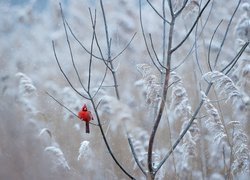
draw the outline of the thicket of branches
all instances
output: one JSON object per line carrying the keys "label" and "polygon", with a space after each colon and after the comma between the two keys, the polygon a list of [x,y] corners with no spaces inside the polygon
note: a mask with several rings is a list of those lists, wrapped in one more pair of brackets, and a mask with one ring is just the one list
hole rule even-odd
{"label": "thicket of branches", "polygon": [[[18,73],[19,83],[19,101],[23,106],[27,116],[32,120],[42,116],[43,122],[39,127],[47,127],[41,129],[40,136],[48,135],[49,143],[44,149],[54,160],[56,171],[76,174],[74,177],[86,177],[94,179],[99,177],[112,178],[115,174],[116,178],[143,179],[246,179],[250,176],[249,127],[250,112],[249,85],[250,72],[249,49],[249,35],[250,3],[240,0],[230,3],[232,9],[228,9],[226,20],[220,17],[220,2],[209,0],[179,0],[145,1],[139,0],[136,6],[137,11],[133,11],[135,4],[131,2],[121,1],[117,5],[129,20],[113,16],[110,3],[100,0],[94,6],[83,9],[88,13],[88,17],[78,16],[75,10],[78,23],[71,23],[70,12],[65,10],[63,5],[55,4],[56,17],[56,23],[60,22],[60,38],[55,38],[52,42],[53,55],[57,66],[67,84],[64,88],[59,87],[54,79],[46,89],[46,95],[58,104],[63,120],[57,117],[55,110],[49,108],[41,113],[37,112],[38,101],[34,95],[37,90],[29,77],[22,73]],[[80,122],[76,123],[77,113],[85,102],[95,117],[91,124],[91,134],[83,134],[84,124]],[[113,22],[118,22],[121,29],[115,30]],[[80,29],[83,25],[87,28],[86,32]],[[65,143],[63,137],[68,141],[75,141]],[[132,60],[131,56],[137,59]]]}

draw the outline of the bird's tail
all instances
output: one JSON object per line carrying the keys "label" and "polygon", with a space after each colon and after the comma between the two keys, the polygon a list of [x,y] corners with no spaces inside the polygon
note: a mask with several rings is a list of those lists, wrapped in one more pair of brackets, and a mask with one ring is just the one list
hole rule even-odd
{"label": "bird's tail", "polygon": [[86,133],[90,133],[90,131],[89,122],[86,122]]}

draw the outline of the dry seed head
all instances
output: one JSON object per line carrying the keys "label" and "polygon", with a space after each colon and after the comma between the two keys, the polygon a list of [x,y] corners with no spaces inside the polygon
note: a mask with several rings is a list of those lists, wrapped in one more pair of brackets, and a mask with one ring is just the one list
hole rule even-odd
{"label": "dry seed head", "polygon": [[243,131],[241,123],[238,121],[232,121],[228,124],[231,126],[232,126],[233,138],[233,156],[234,160],[232,166],[232,170],[234,174],[241,174],[250,173],[250,152],[248,148],[248,138],[244,131]]}
{"label": "dry seed head", "polygon": [[44,149],[45,152],[49,152],[54,161],[56,165],[56,166],[60,167],[64,167],[62,168],[70,170],[70,168],[67,162],[61,149],[55,146],[49,146]]}
{"label": "dry seed head", "polygon": [[48,134],[50,138],[52,138],[52,134],[50,130],[48,128],[44,128],[40,131],[39,136],[41,136],[46,133],[47,134]]}
{"label": "dry seed head", "polygon": [[203,102],[204,100],[204,106],[206,110],[209,115],[209,117],[205,122],[205,124],[208,129],[211,133],[212,136],[213,134],[214,140],[214,141],[220,143],[226,136],[225,130],[223,124],[222,124],[220,116],[217,110],[213,105],[203,91],[202,93],[201,91]]}
{"label": "dry seed head", "polygon": [[153,73],[153,71],[150,65],[146,64],[138,64],[137,67],[138,71],[142,74],[144,82],[144,86],[146,87],[146,102],[150,105],[156,104],[159,102],[160,98],[161,88],[162,90],[161,85],[159,79],[159,77]]}
{"label": "dry seed head", "polygon": [[172,88],[172,99],[171,103],[170,108],[174,110],[175,116],[180,116],[189,117],[189,116],[191,113],[191,108],[186,90],[184,87],[184,86],[181,79],[175,72],[171,72],[171,83],[173,83]]}
{"label": "dry seed head", "polygon": [[[37,89],[36,88],[33,84],[32,80],[26,75],[23,73],[20,72],[16,74],[16,78],[17,76],[19,79],[19,89],[18,87],[19,95],[19,99],[22,106],[27,113],[28,111],[29,117],[27,118],[31,118],[34,115],[37,113],[36,106],[36,98],[35,94]],[[32,116],[30,116],[31,114]]]}
{"label": "dry seed head", "polygon": [[213,83],[214,83],[216,91],[220,94],[218,95],[225,95],[227,99],[232,101],[232,103],[234,103],[239,100],[242,100],[242,95],[238,89],[234,84],[230,78],[222,73],[217,71],[211,71],[213,72],[209,72],[203,75],[203,78],[207,80],[208,82]]}
{"label": "dry seed head", "polygon": [[246,2],[242,4],[242,8],[246,13],[249,18],[250,16],[250,4],[247,2]]}
{"label": "dry seed head", "polygon": [[35,91],[36,93],[36,87],[34,86],[32,80],[25,74],[20,72],[16,74],[16,77],[20,78],[19,79],[19,93],[20,95],[25,96],[32,95]]}
{"label": "dry seed head", "polygon": [[82,140],[81,145],[79,149],[79,154],[77,160],[78,158],[78,162],[81,158],[82,157],[84,157],[88,155],[90,150],[89,145],[89,141],[83,141]]}

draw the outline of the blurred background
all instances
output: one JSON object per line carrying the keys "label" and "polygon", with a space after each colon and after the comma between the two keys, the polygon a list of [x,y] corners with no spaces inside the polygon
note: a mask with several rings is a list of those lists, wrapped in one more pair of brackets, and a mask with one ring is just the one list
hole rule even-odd
{"label": "blurred background", "polygon": [[[46,94],[46,90],[76,114],[85,102],[91,111],[93,110],[89,102],[76,94],[69,85],[61,73],[55,60],[52,44],[54,40],[57,56],[65,73],[76,88],[83,91],[74,72],[61,16],[59,1],[55,0],[0,0],[0,179],[18,180],[39,179],[127,179],[110,157],[97,126],[91,126],[91,134],[85,134],[85,125]],[[108,140],[115,154],[124,167],[140,180],[145,178],[136,166],[127,142],[127,130],[131,131],[141,144],[141,161],[145,161],[146,145],[153,121],[153,106],[147,100],[146,93],[147,89],[142,83],[142,75],[137,68],[137,64],[149,64],[151,73],[156,75],[160,81],[161,74],[157,71],[149,57],[144,42],[140,26],[139,13],[139,2],[134,0],[103,0],[109,30],[109,34],[112,39],[111,56],[115,57],[128,44],[135,33],[137,33],[128,48],[114,61],[121,99],[116,100],[112,75],[109,71],[104,82],[104,86],[95,98],[96,103],[102,101],[99,111]],[[66,19],[75,36],[86,48],[90,49],[92,34],[92,29],[89,8],[92,12],[97,11],[97,20],[96,33],[105,58],[107,55],[106,37],[100,5],[98,0],[61,0],[62,8]],[[221,0],[211,3],[202,16],[198,32],[206,24],[197,45],[199,50],[198,58],[204,74],[208,70],[206,58],[211,38],[219,22],[223,19],[221,25],[218,29],[211,46],[211,58],[215,57],[232,14],[236,6],[236,1]],[[225,164],[218,163],[214,154],[218,146],[207,148],[211,138],[207,130],[203,130],[203,149],[199,149],[198,155],[193,162],[191,170],[181,165],[182,160],[177,149],[176,156],[179,166],[174,168],[170,163],[176,160],[172,158],[165,163],[159,175],[159,179],[169,179],[176,178],[186,170],[192,174],[188,179],[224,179],[223,175]],[[176,67],[186,60],[176,71],[181,77],[189,97],[190,105],[194,110],[200,100],[196,90],[202,82],[202,74],[195,59],[195,53],[191,48],[196,40],[193,33],[185,44],[173,55],[172,66]],[[162,58],[163,44],[163,25],[162,21],[147,3],[142,1],[143,22],[146,34],[151,33],[153,38],[156,53]],[[157,134],[155,161],[160,160],[171,146],[171,139],[175,139],[181,130],[182,121],[170,119],[170,123],[163,121]],[[219,67],[229,62],[235,55],[238,47],[236,43],[237,36],[236,27],[239,20],[245,12],[241,7],[237,12],[233,20],[220,56]],[[74,59],[84,85],[88,83],[90,55],[81,46],[67,28],[73,53]],[[181,41],[194,21],[198,12],[197,7],[189,6],[177,20],[174,36],[174,45]],[[94,92],[99,86],[105,73],[105,64],[98,59],[94,59],[91,77],[91,88]],[[230,104],[226,104],[222,107],[225,121],[229,121],[234,118]],[[81,142],[89,142],[88,146],[79,159]],[[153,5],[161,11],[162,1],[152,0]],[[243,87],[242,91],[249,95],[249,83]],[[246,132],[249,136],[249,123],[244,122]],[[95,45],[94,54],[99,54],[99,50]],[[176,8],[182,0],[175,0]],[[238,83],[237,75],[231,74]],[[166,126],[171,126],[167,131]],[[220,152],[221,157],[224,152]]]}

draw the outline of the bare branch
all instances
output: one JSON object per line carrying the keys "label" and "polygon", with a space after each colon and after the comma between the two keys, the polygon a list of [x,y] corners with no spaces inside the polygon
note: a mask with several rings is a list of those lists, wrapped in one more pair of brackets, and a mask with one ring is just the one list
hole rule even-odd
{"label": "bare branch", "polygon": [[195,42],[192,47],[189,51],[185,57],[179,64],[172,68],[171,67],[171,72],[174,71],[175,71],[182,65],[183,65],[188,58],[194,51],[193,48],[194,50]]}
{"label": "bare branch", "polygon": [[178,49],[187,39],[193,30],[201,16],[206,8],[210,2],[212,0],[208,0],[207,2],[202,9],[196,19],[188,33],[186,35],[180,43],[175,47],[171,50],[172,53]]}
{"label": "bare branch", "polygon": [[103,18],[105,29],[106,38],[108,53],[108,58],[109,62],[108,63],[110,64],[111,72],[113,77],[114,83],[115,86],[114,86],[117,99],[119,100],[120,98],[118,87],[117,79],[116,74],[114,70],[114,66],[112,61],[111,60],[111,39],[109,37],[108,28],[105,12],[102,0],[100,0],[100,4],[102,12]]}
{"label": "bare branch", "polygon": [[[170,69],[172,70],[170,71],[174,71],[184,63],[193,51],[194,48],[197,49],[199,48],[197,47],[196,46],[197,43],[196,42],[201,36],[207,24],[213,8],[214,2],[213,0],[211,6],[211,7],[209,11],[208,15],[203,26],[202,27],[202,28],[198,36],[195,36],[195,41],[190,49],[190,50],[187,54],[185,58],[175,67]],[[197,63],[199,64],[198,60]],[[200,71],[201,71],[201,70],[199,67]]]}
{"label": "bare branch", "polygon": [[112,59],[111,58],[110,44],[110,40],[108,30],[108,25],[107,24],[105,12],[102,0],[100,0],[100,4],[102,12],[103,19],[105,28],[106,41],[107,45],[108,53],[108,60]]}
{"label": "bare branch", "polygon": [[89,11],[91,19],[93,31],[91,43],[90,54],[89,65],[89,69],[88,73],[89,71],[88,78],[88,86],[87,86],[88,88],[88,92],[90,92],[91,80],[91,75],[92,65],[93,55],[92,57],[93,47],[95,35],[96,19],[96,11],[95,9],[95,13],[93,18],[90,8]]}
{"label": "bare branch", "polygon": [[160,103],[159,110],[156,116],[156,119],[150,136],[148,148],[148,169],[151,177],[154,178],[156,172],[153,166],[152,157],[153,148],[155,136],[160,122],[162,117],[163,112],[165,107],[166,97],[167,99],[168,86],[170,77],[171,61],[172,56],[171,51],[172,46],[173,34],[175,22],[175,18],[173,17],[171,22],[170,24],[170,28],[168,36],[168,42],[167,59],[167,63],[166,72],[164,80],[162,96]]}
{"label": "bare branch", "polygon": [[[178,17],[186,6],[188,1],[189,0],[185,0],[183,3],[182,7],[175,13],[175,17]],[[195,2],[195,1],[194,0],[194,2]],[[198,5],[199,7],[199,4]]]}
{"label": "bare branch", "polygon": [[[207,23],[208,23],[208,20],[212,12],[213,7],[214,3],[214,1],[212,1],[211,4],[211,6],[206,19],[204,24],[199,35],[200,36],[197,36],[198,28],[198,22],[197,24],[195,34],[195,40],[194,44],[195,50],[195,57],[198,68],[201,74],[203,74],[202,67],[198,58],[198,52],[197,41],[201,35],[202,35]],[[198,2],[194,1],[191,2],[195,4],[199,7],[199,13],[200,11],[200,7],[202,3],[202,2],[201,0],[199,5]],[[202,25],[202,19],[200,19],[201,23]],[[204,39],[203,42],[204,44]]]}
{"label": "bare branch", "polygon": [[[89,54],[90,54],[90,52],[81,42],[76,36],[68,23],[66,19],[65,18],[65,22],[70,32],[73,37],[84,50]],[[96,59],[103,60],[103,58],[99,57],[96,55],[92,54],[92,56],[96,58]]]}
{"label": "bare branch", "polygon": [[[167,22],[163,21],[163,30],[162,34],[163,32],[162,45],[162,63],[160,63],[160,65],[163,64],[163,69],[165,69],[166,59],[166,23]],[[165,19],[166,15],[165,10],[166,12],[165,4],[165,0],[162,1],[162,6],[163,16]],[[161,80],[162,82],[163,77],[163,73],[162,72]],[[150,35],[151,45],[152,43],[152,39]],[[156,51],[153,48],[154,52]],[[158,58],[157,59],[158,61]]]}
{"label": "bare branch", "polygon": [[239,7],[242,0],[239,0],[237,5],[231,17],[227,27],[226,29],[226,33],[225,31],[224,36],[222,42],[220,46],[220,48],[215,60],[214,68],[216,67],[220,53],[225,42],[226,38],[228,34],[229,29],[233,19]]}
{"label": "bare branch", "polygon": [[85,91],[86,93],[86,90],[82,82],[77,69],[75,63],[73,55],[71,46],[68,35],[65,23],[65,19],[62,8],[61,3],[59,3],[61,12],[62,19],[65,33],[67,42],[69,49],[70,53],[71,61],[73,65],[73,67],[75,71],[78,78],[78,80],[82,87]]}
{"label": "bare branch", "polygon": [[104,81],[106,77],[108,69],[107,65],[105,71],[105,72],[101,82],[97,90],[93,96],[91,97],[93,98],[97,95],[99,91],[103,86]]}
{"label": "bare branch", "polygon": [[211,47],[213,39],[219,27],[223,21],[222,19],[217,26],[214,32],[213,32],[212,36],[210,40],[208,51],[208,60],[209,70],[212,71],[211,61],[210,56]]}
{"label": "bare branch", "polygon": [[95,104],[93,100],[94,99],[90,99],[91,102],[93,107],[94,107],[94,109],[98,123],[102,136],[102,137],[107,148],[109,153],[110,154],[112,158],[120,169],[131,179],[136,179],[131,175],[129,174],[119,162],[116,158],[111,148],[112,147],[110,147],[104,132],[102,125],[100,121],[100,118]]}
{"label": "bare branch", "polygon": [[74,87],[65,73],[62,68],[57,57],[57,54],[56,54],[54,41],[52,41],[52,45],[55,58],[59,68],[61,72],[67,81],[68,83],[74,91],[82,97],[86,99],[90,100],[90,98],[85,96],[82,94]]}
{"label": "bare branch", "polygon": [[155,50],[153,42],[151,32],[149,35],[152,51],[153,49],[154,54],[159,65],[164,69],[166,69],[166,67],[161,63]]}
{"label": "bare branch", "polygon": [[173,18],[175,18],[174,9],[173,11],[172,2],[171,0],[168,0],[169,7],[172,19]]}
{"label": "bare branch", "polygon": [[46,91],[45,92],[45,93],[60,105],[67,110],[76,117],[79,118],[77,114],[76,114],[62,103],[54,97],[49,93]]}
{"label": "bare branch", "polygon": [[159,72],[161,72],[161,70],[157,65],[154,60],[149,49],[145,33],[143,24],[142,19],[142,13],[141,0],[139,0],[140,17],[140,23],[143,37],[146,48],[149,56],[152,62]]}
{"label": "bare branch", "polygon": [[135,32],[131,39],[130,40],[124,48],[115,56],[111,59],[111,61],[115,60],[117,58],[129,47],[137,33]]}
{"label": "bare branch", "polygon": [[242,47],[240,50],[230,63],[221,70],[221,72],[224,72],[231,64],[231,66],[225,73],[225,75],[227,75],[235,65],[241,56],[242,54],[245,50],[249,44],[249,42],[246,42]]}
{"label": "bare branch", "polygon": [[147,0],[148,3],[158,16],[163,19],[163,20],[169,24],[171,23],[161,15],[152,4],[149,0]]}

